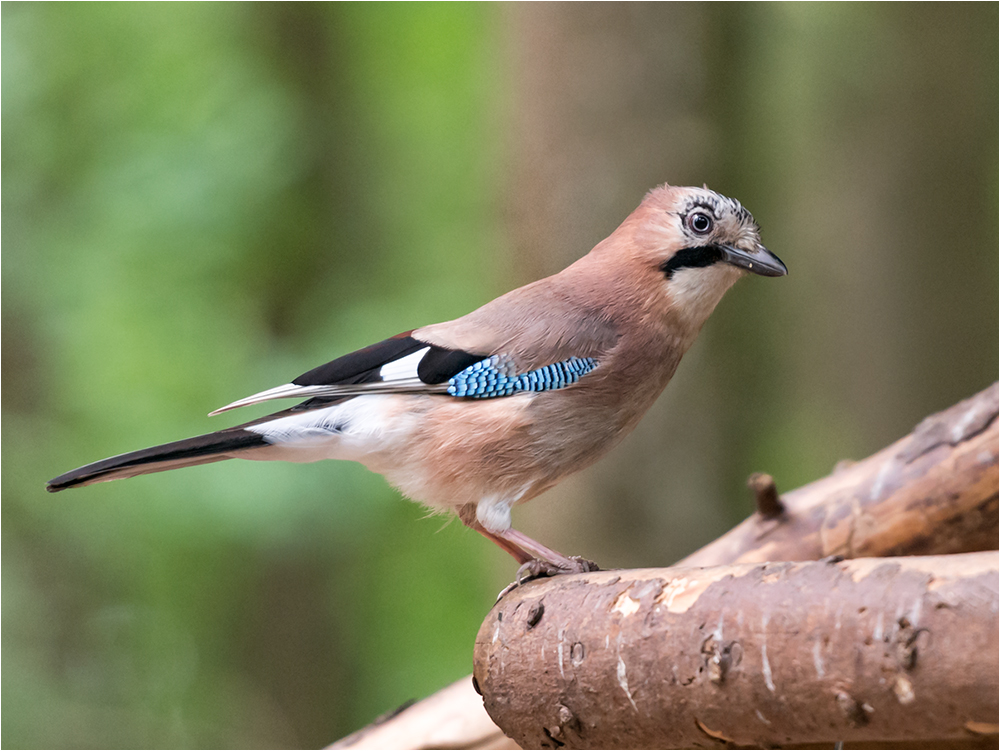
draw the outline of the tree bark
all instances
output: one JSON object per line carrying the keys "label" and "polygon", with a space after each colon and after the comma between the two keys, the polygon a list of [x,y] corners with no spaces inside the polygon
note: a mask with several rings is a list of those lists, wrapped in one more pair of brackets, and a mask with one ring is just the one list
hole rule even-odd
{"label": "tree bark", "polygon": [[599,572],[534,581],[513,591],[494,607],[477,636],[474,673],[490,717],[523,748],[665,748],[785,745],[842,741],[862,742],[976,737],[998,731],[998,556],[995,551],[947,556],[762,564]]}

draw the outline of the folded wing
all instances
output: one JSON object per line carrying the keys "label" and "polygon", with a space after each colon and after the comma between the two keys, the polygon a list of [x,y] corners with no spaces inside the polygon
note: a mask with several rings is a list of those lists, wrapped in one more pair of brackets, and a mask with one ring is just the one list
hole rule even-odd
{"label": "folded wing", "polygon": [[[214,411],[213,415],[241,407],[283,398],[315,399],[325,402],[331,399],[377,393],[413,393],[448,394],[448,380],[486,357],[490,353],[473,353],[432,345],[412,337],[409,331],[333,360],[311,370],[288,383],[239,400]],[[320,406],[307,404],[302,407]]]}
{"label": "folded wing", "polygon": [[520,370],[513,358],[506,355],[450,349],[420,341],[406,332],[317,367],[288,383],[241,399],[214,411],[213,415],[241,407],[284,398],[308,399],[294,410],[303,410],[326,406],[333,400],[368,394],[405,393],[437,394],[477,399],[507,396],[520,392],[559,389],[574,383],[599,365],[595,358],[574,356],[527,371]]}

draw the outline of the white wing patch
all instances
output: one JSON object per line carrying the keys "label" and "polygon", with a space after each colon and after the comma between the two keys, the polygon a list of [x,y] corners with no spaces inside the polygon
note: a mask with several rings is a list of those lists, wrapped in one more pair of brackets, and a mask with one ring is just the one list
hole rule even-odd
{"label": "white wing patch", "polygon": [[379,374],[383,382],[402,380],[416,379],[418,366],[421,360],[431,347],[427,347],[393,361],[387,363],[381,367]]}

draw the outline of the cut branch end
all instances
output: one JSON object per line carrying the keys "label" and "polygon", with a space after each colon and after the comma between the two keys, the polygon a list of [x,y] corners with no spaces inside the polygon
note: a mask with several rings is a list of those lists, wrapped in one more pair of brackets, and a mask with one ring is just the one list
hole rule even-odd
{"label": "cut branch end", "polygon": [[765,519],[770,519],[780,516],[785,510],[784,506],[779,497],[774,479],[771,475],[764,473],[753,473],[746,482],[754,495],[757,512]]}

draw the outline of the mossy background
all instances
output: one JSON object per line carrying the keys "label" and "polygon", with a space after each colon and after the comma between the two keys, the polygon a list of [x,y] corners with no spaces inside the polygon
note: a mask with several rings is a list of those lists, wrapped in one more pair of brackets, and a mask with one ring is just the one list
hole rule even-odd
{"label": "mossy background", "polygon": [[998,374],[997,6],[993,4],[570,5],[406,4],[4,4],[2,9],[3,185],[3,747],[315,747],[331,742],[384,712],[469,673],[476,628],[516,565],[489,543],[404,501],[378,477],[347,463],[289,465],[229,462],[48,496],[44,481],[84,462],[231,424],[206,412],[398,331],[460,315],[513,287],[557,270],[601,240],[659,182],[708,185],[741,200],[762,224],[764,240],[791,268],[787,279],[746,279],[725,298],[658,405],[616,453],[514,515],[519,528],[564,552],[582,554],[610,567],[666,565],[720,534],[751,511],[745,475],[763,469],[787,489],[824,475],[842,458],[861,458],[908,431],[922,417],[986,387]]}

